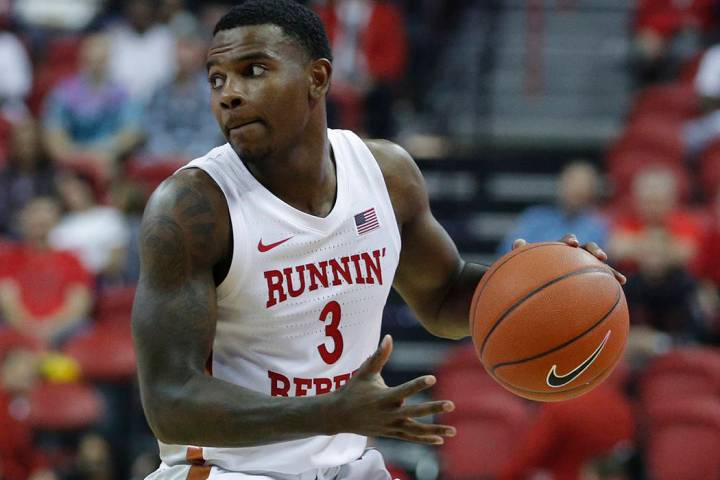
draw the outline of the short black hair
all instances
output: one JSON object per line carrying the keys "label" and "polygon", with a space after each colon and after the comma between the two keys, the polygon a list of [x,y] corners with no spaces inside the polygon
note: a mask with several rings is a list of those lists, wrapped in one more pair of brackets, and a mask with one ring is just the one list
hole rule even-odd
{"label": "short black hair", "polygon": [[243,26],[270,24],[279,26],[285,34],[296,40],[312,59],[325,58],[332,61],[332,54],[325,28],[317,14],[309,8],[293,0],[247,0],[242,3],[231,8],[218,22],[213,31],[213,36],[221,31]]}

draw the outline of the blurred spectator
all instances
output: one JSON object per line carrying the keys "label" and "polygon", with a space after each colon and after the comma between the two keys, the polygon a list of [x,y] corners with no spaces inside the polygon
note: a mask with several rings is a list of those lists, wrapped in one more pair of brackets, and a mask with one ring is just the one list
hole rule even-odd
{"label": "blurred spectator", "polygon": [[696,283],[688,270],[689,263],[697,250],[701,231],[693,216],[678,206],[677,180],[671,170],[659,166],[640,172],[633,182],[633,213],[615,219],[612,225],[608,253],[624,270],[632,274],[625,289],[634,325],[645,325],[681,338],[694,337],[697,333],[693,307]]}
{"label": "blurred spectator", "polygon": [[139,243],[141,222],[145,204],[145,193],[138,184],[130,181],[121,181],[114,184],[111,192],[112,204],[114,206],[123,213],[129,234],[129,238],[125,258],[125,264],[123,270],[123,279],[126,284],[136,284],[139,278],[140,258],[140,247]]}
{"label": "blurred spectator", "polygon": [[703,55],[695,81],[695,88],[700,99],[700,105],[705,116],[689,121],[685,128],[684,136],[687,150],[689,154],[694,155],[700,152],[712,142],[712,140],[720,136],[720,45],[716,45],[710,49]]}
{"label": "blurred spectator", "polygon": [[693,271],[700,280],[699,293],[699,305],[706,320],[708,333],[716,343],[720,341],[720,189],[716,195],[711,225],[706,231],[701,243],[702,247],[695,258]]}
{"label": "blurred spectator", "polygon": [[125,262],[125,255],[129,237],[128,227],[121,212],[114,207],[98,205],[90,183],[77,174],[67,172],[58,177],[58,192],[66,212],[49,233],[49,244],[52,248],[71,251],[77,256],[88,271],[104,280],[109,280],[121,276]]}
{"label": "blurred spectator", "polygon": [[168,26],[173,33],[184,32],[192,28],[196,28],[197,21],[192,13],[187,8],[186,0],[161,0],[158,12],[158,20],[162,23]]}
{"label": "blurred spectator", "polygon": [[39,376],[39,355],[26,347],[15,345],[0,353],[0,433],[0,475],[3,480],[38,480],[42,478],[55,479],[54,475],[45,469],[46,463],[41,453],[34,447],[32,431],[27,422],[29,406],[25,395],[37,384]]}
{"label": "blurred spectator", "polygon": [[91,305],[90,276],[77,258],[69,252],[52,250],[48,243],[48,234],[58,221],[59,208],[52,199],[39,197],[26,205],[20,215],[20,225],[22,236],[22,244],[6,253],[0,259],[0,313],[9,327],[22,334],[39,340],[50,346],[56,346],[77,329],[87,317]]}
{"label": "blurred spectator", "polygon": [[46,0],[23,0],[14,2],[13,9],[16,16],[21,20],[24,25],[46,29],[51,28],[73,30],[78,31],[88,26],[100,11],[106,0],[78,0],[68,1]]}
{"label": "blurred spectator", "polygon": [[105,35],[96,34],[88,37],[83,43],[80,54],[81,60],[80,72],[55,88],[45,106],[44,120],[47,144],[52,157],[61,164],[88,169],[101,180],[108,180],[114,176],[118,160],[136,145],[138,136],[139,111],[122,88],[109,79],[107,70],[108,52],[108,40]]}
{"label": "blurred spectator", "polygon": [[101,435],[90,433],[85,435],[80,439],[75,457],[75,461],[71,471],[63,476],[63,480],[112,480],[116,478],[113,474],[110,448],[107,442]]}
{"label": "blurred spectator", "polygon": [[632,189],[632,207],[629,213],[620,215],[612,221],[608,250],[612,259],[630,269],[638,266],[642,262],[645,251],[646,240],[656,240],[664,234],[667,241],[664,263],[669,267],[678,266],[687,266],[697,249],[701,232],[699,225],[693,216],[679,205],[678,181],[671,169],[660,166],[655,166],[642,171],[634,178]]}
{"label": "blurred spectator", "polygon": [[124,3],[124,19],[110,30],[110,70],[112,79],[119,83],[130,95],[133,99],[145,104],[157,88],[171,80],[176,68],[176,57],[174,53],[174,39],[169,26],[156,23],[157,7],[157,0],[129,0]]}
{"label": "blurred spectator", "polygon": [[372,137],[391,137],[396,133],[393,118],[394,96],[393,89],[405,71],[408,48],[403,14],[393,3],[370,0],[327,0],[317,7],[317,11],[326,27],[333,51],[333,85],[329,95],[331,103],[337,111],[340,127],[360,131]]}
{"label": "blurred spectator", "polygon": [[205,67],[206,43],[193,32],[180,37],[177,42],[177,53],[178,71],[172,82],[158,89],[146,111],[143,130],[147,136],[145,151],[153,157],[180,157],[186,161],[203,155],[216,146],[224,143],[216,122],[209,108],[209,96],[210,92]]}
{"label": "blurred spectator", "polygon": [[558,204],[532,207],[523,212],[517,221],[515,226],[506,236],[500,245],[500,253],[503,254],[511,250],[512,242],[519,238],[532,242],[556,240],[569,233],[575,233],[582,242],[595,242],[603,248],[606,244],[608,229],[607,220],[596,211],[601,179],[597,171],[591,164],[584,162],[573,162],[564,168],[559,178],[558,191]]}
{"label": "blurred spectator", "polygon": [[9,235],[16,236],[17,232],[13,227],[13,216],[23,208],[28,201],[37,196],[51,195],[54,191],[54,170],[45,151],[41,140],[39,127],[34,120],[27,118],[21,122],[14,125],[12,129],[8,162],[7,166],[0,170],[0,235]]}
{"label": "blurred spectator", "polygon": [[635,428],[631,404],[618,387],[607,381],[582,397],[562,402],[541,404],[536,418],[519,441],[512,459],[499,476],[499,480],[516,480],[536,478],[532,475],[542,471],[546,476],[538,475],[538,478],[551,478],[555,480],[578,480],[584,465],[597,457],[606,455],[619,446],[632,440]]}
{"label": "blurred spectator", "polygon": [[32,74],[30,61],[24,46],[14,34],[2,28],[0,23],[0,71],[4,73],[0,77],[0,114],[13,118],[17,118],[25,113],[24,100],[29,93],[32,86]]}
{"label": "blurred spectator", "polygon": [[714,0],[640,0],[634,28],[635,32],[635,47],[639,69],[638,74],[641,81],[645,82],[662,80],[671,78],[678,63],[690,57],[700,49],[704,36],[711,32],[717,26],[716,7]]}

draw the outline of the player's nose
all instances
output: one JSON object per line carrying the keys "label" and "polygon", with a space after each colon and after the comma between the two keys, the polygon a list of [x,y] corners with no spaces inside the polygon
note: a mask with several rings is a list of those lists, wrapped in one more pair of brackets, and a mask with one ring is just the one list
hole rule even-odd
{"label": "player's nose", "polygon": [[245,97],[238,82],[234,81],[228,80],[222,90],[220,97],[220,104],[223,109],[234,109],[242,105],[245,101]]}

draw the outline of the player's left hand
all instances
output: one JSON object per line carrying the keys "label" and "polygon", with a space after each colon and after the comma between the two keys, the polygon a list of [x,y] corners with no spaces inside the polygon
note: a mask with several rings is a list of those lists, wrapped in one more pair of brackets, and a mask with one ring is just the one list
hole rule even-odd
{"label": "player's left hand", "polygon": [[[575,234],[567,234],[559,241],[573,247],[581,247],[593,255],[599,260],[603,262],[607,262],[608,258],[607,254],[594,242],[590,242],[581,245]],[[625,284],[627,280],[625,276],[616,270],[611,268],[616,278],[622,286]],[[519,248],[528,244],[528,242],[523,239],[518,239],[513,242],[512,247],[513,250]]]}

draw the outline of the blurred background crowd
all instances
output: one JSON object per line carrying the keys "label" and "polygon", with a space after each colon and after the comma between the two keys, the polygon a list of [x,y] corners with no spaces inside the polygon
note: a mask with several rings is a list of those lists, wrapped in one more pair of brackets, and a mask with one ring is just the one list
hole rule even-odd
{"label": "blurred background crowd", "polygon": [[[706,480],[720,476],[720,47],[720,0],[308,0],[328,28],[335,57],[329,114],[331,126],[396,140],[413,154],[426,177],[434,212],[468,259],[490,263],[509,250],[512,239],[553,240],[571,232],[606,249],[613,265],[630,277],[625,289],[633,324],[625,362],[608,382],[581,399],[555,404],[531,404],[505,392],[484,374],[470,344],[441,341],[426,334],[397,296],[390,296],[383,327],[396,338],[396,350],[385,375],[390,385],[423,373],[438,372],[437,398],[453,398],[459,407],[442,421],[458,426],[459,436],[437,449],[380,439],[376,442],[399,479],[631,479]],[[156,446],[139,406],[130,329],[130,310],[139,269],[137,234],[144,204],[153,188],[178,167],[224,142],[209,111],[204,56],[214,24],[233,2],[210,0],[0,0],[0,477],[4,480],[98,480],[141,479],[157,466]]]}

